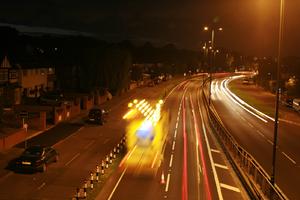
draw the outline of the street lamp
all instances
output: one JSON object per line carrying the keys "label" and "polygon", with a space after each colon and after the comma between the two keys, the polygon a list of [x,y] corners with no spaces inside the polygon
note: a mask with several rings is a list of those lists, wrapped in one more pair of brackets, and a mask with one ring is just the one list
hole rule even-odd
{"label": "street lamp", "polygon": [[278,121],[279,103],[279,99],[280,87],[279,83],[280,79],[280,75],[281,55],[281,49],[283,34],[284,13],[284,0],[280,0],[280,18],[279,25],[278,44],[277,64],[277,72],[276,91],[276,99],[275,112],[274,129],[273,148],[272,165],[272,169],[271,180],[270,180],[273,186],[275,187],[275,174],[276,158],[277,148],[276,150],[277,145],[278,127]]}
{"label": "street lamp", "polygon": [[215,32],[216,30],[221,31],[223,31],[223,29],[224,28],[220,27],[216,29],[214,28],[216,27],[208,28],[210,27],[206,26],[202,29],[204,29],[204,31],[208,31],[210,29],[211,31],[211,46],[208,48],[211,50],[211,54],[210,58],[211,62],[210,77],[209,92],[209,106],[211,103],[211,90],[212,76],[213,60],[214,55],[212,54],[214,54],[214,50],[215,36]]}

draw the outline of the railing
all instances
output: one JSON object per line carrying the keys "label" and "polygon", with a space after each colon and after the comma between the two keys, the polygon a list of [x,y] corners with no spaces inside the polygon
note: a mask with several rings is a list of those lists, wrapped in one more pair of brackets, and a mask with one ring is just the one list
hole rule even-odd
{"label": "railing", "polygon": [[217,137],[227,157],[233,166],[245,188],[252,199],[263,199],[282,200],[286,200],[288,199],[280,189],[276,185],[275,187],[271,184],[269,176],[254,158],[245,150],[240,146],[225,127],[217,113],[213,107],[208,105],[208,101],[206,96],[204,90],[202,90],[202,96],[206,105],[207,111],[210,114],[208,115],[211,124],[215,131]]}

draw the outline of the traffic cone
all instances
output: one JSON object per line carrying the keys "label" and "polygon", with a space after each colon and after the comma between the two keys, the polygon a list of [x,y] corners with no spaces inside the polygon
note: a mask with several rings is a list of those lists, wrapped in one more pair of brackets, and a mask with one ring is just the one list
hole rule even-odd
{"label": "traffic cone", "polygon": [[164,172],[162,172],[161,179],[161,184],[165,184]]}

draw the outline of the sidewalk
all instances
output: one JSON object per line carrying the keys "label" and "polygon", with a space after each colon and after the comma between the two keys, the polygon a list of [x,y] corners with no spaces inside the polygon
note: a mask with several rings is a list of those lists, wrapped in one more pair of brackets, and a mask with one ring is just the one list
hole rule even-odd
{"label": "sidewalk", "polygon": [[[242,84],[242,82],[240,78],[229,83],[229,87],[231,91],[241,98],[243,100],[252,106],[256,108],[266,114],[272,117],[274,117],[275,109],[275,105],[276,95],[263,89],[262,87],[255,85],[248,85]],[[280,104],[279,111],[279,120],[282,121],[299,126],[300,126],[300,114],[291,108],[289,108],[282,104]]]}

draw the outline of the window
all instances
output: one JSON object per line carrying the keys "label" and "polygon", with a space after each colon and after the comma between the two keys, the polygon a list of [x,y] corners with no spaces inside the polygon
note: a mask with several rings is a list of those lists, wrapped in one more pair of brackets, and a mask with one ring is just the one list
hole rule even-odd
{"label": "window", "polygon": [[8,81],[8,69],[0,69],[0,80],[1,82]]}
{"label": "window", "polygon": [[17,73],[14,69],[13,71],[10,71],[9,76],[10,79],[17,79]]}

